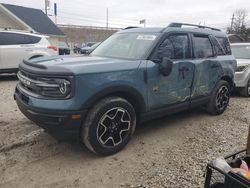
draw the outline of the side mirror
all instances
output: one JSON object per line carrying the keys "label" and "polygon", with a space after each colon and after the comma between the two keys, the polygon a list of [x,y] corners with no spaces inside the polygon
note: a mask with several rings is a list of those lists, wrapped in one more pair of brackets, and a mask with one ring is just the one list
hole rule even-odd
{"label": "side mirror", "polygon": [[160,73],[164,76],[169,76],[172,71],[173,63],[173,61],[168,58],[164,57],[163,58],[162,60],[159,64],[159,69]]}

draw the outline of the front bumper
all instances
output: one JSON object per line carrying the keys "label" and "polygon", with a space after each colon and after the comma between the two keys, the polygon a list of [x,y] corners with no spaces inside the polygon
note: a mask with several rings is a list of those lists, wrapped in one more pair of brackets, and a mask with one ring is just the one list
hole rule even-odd
{"label": "front bumper", "polygon": [[234,80],[236,88],[246,87],[250,78],[250,69],[246,70],[242,72],[235,72],[235,75]]}
{"label": "front bumper", "polygon": [[82,124],[87,111],[88,110],[76,111],[59,110],[43,109],[39,108],[29,105],[29,101],[30,99],[28,95],[22,92],[16,88],[14,95],[14,98],[21,112],[29,119],[35,123],[39,126],[43,128],[51,131],[55,131],[72,132],[79,131]]}

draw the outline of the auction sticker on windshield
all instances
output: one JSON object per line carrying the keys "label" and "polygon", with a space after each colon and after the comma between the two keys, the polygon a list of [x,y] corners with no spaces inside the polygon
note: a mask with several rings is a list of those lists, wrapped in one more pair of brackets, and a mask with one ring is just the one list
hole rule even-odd
{"label": "auction sticker on windshield", "polygon": [[155,40],[156,36],[157,35],[138,35],[137,40],[151,40],[151,41]]}

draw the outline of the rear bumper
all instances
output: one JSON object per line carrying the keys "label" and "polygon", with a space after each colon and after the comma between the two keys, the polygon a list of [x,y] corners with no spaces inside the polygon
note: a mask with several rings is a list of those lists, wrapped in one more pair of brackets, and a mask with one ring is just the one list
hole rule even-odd
{"label": "rear bumper", "polygon": [[77,111],[58,110],[42,109],[38,109],[40,108],[30,106],[28,102],[27,102],[29,97],[23,93],[16,89],[14,96],[14,98],[21,112],[29,119],[35,123],[39,126],[50,131],[54,131],[73,132],[79,131],[84,119],[87,112],[87,110]]}

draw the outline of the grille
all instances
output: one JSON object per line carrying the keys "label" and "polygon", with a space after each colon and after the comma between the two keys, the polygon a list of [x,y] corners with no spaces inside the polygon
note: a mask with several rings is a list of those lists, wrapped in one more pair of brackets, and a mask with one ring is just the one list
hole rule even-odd
{"label": "grille", "polygon": [[37,78],[26,73],[22,71],[19,71],[17,75],[20,82],[20,84],[22,87],[30,92],[34,93],[38,93],[38,89],[35,84],[36,83],[38,82]]}

